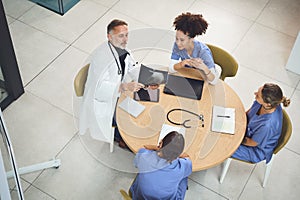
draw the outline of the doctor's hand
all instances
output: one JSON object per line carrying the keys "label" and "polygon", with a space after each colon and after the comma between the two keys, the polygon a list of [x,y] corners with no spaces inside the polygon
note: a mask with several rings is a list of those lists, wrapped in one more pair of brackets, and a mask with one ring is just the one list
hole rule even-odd
{"label": "doctor's hand", "polygon": [[134,82],[131,82],[127,83],[122,83],[120,87],[120,91],[122,92],[125,91],[129,91],[134,92],[139,91],[142,87],[143,89],[144,85],[140,83]]}

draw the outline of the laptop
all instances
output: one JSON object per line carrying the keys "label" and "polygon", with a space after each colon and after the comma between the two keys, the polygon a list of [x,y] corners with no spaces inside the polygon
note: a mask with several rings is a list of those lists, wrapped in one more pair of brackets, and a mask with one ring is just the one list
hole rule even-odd
{"label": "laptop", "polygon": [[184,97],[192,99],[199,100],[201,99],[204,82],[203,80],[200,80],[183,77],[179,76],[171,75],[169,73],[164,89],[164,93],[177,96]]}

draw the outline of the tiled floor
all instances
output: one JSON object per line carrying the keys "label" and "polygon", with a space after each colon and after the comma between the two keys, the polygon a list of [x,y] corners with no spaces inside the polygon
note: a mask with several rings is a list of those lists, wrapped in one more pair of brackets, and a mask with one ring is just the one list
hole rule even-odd
{"label": "tiled floor", "polygon": [[[19,167],[25,166],[46,161],[54,157],[61,159],[62,165],[57,169],[50,169],[21,176],[26,199],[34,200],[47,199],[69,200],[94,199],[121,199],[118,189],[123,188],[127,190],[134,176],[135,170],[131,164],[133,155],[116,147],[113,154],[108,153],[108,145],[91,140],[87,137],[79,137],[77,133],[76,118],[73,113],[73,78],[92,50],[106,39],[105,31],[107,23],[114,18],[126,19],[133,34],[144,30],[140,43],[146,43],[154,39],[153,30],[160,29],[172,31],[172,21],[177,15],[187,11],[202,13],[210,25],[206,35],[198,38],[202,41],[220,46],[232,53],[240,64],[237,76],[226,81],[240,96],[246,108],[250,106],[254,98],[253,92],[265,82],[274,82],[280,84],[286,96],[291,97],[292,105],[286,109],[293,121],[293,134],[288,144],[276,157],[267,186],[264,190],[261,186],[264,169],[264,163],[253,165],[237,162],[232,163],[223,184],[218,183],[221,166],[194,173],[189,177],[189,189],[186,196],[187,200],[210,199],[270,199],[300,199],[300,134],[300,125],[296,122],[300,117],[300,76],[284,69],[300,27],[300,0],[226,0],[187,0],[183,1],[175,0],[164,1],[160,0],[82,0],[62,17],[29,1],[23,0],[2,0],[4,5],[26,93],[3,112],[13,144]],[[145,54],[142,48],[134,52],[135,57],[146,64],[151,62],[167,65],[170,49],[163,49]],[[172,40],[168,43],[164,39],[161,43],[166,48],[172,46]],[[12,190],[13,199],[17,199],[16,192]],[[129,43],[136,41],[132,35]],[[14,185],[11,179],[10,184],[13,190]]]}

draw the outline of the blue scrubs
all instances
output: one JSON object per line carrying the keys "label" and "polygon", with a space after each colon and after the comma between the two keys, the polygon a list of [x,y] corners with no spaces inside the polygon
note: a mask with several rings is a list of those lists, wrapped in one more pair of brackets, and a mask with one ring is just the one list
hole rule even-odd
{"label": "blue scrubs", "polygon": [[279,104],[276,109],[273,113],[260,115],[257,114],[261,106],[257,101],[255,101],[249,111],[247,115],[248,125],[247,124],[246,136],[250,138],[255,141],[258,145],[254,147],[244,146],[246,145],[240,145],[236,152],[231,157],[250,162],[256,163],[266,159],[267,164],[269,162],[272,156],[274,149],[276,146],[281,133],[282,125],[283,114],[282,113],[282,109]]}
{"label": "blue scrubs", "polygon": [[[209,69],[214,68],[215,66],[212,54],[209,48],[203,43],[199,41],[195,40],[194,41],[194,47],[191,58],[201,58],[205,64]],[[174,44],[171,57],[172,60],[177,60],[181,59],[182,60],[189,59],[190,57],[187,52],[186,49],[180,50],[179,49],[176,43],[174,43]],[[188,65],[187,67],[189,67]]]}
{"label": "blue scrubs", "polygon": [[132,199],[135,200],[145,199],[146,200],[157,200],[155,199],[163,200],[167,200],[184,199],[185,194],[187,187],[188,176],[192,173],[192,163],[190,159],[186,158],[179,158],[172,161],[172,163],[167,162],[165,159],[159,157],[156,151],[148,150],[143,148],[138,151],[135,157],[134,164],[138,168],[139,172],[135,180],[130,189],[132,195]]}

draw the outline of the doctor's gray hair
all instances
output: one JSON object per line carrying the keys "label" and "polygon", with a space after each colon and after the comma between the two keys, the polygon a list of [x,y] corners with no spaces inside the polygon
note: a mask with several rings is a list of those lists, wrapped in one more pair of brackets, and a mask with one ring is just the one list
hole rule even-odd
{"label": "doctor's gray hair", "polygon": [[107,29],[107,34],[109,34],[115,27],[123,25],[127,26],[128,25],[125,21],[116,19],[113,20],[108,24]]}

